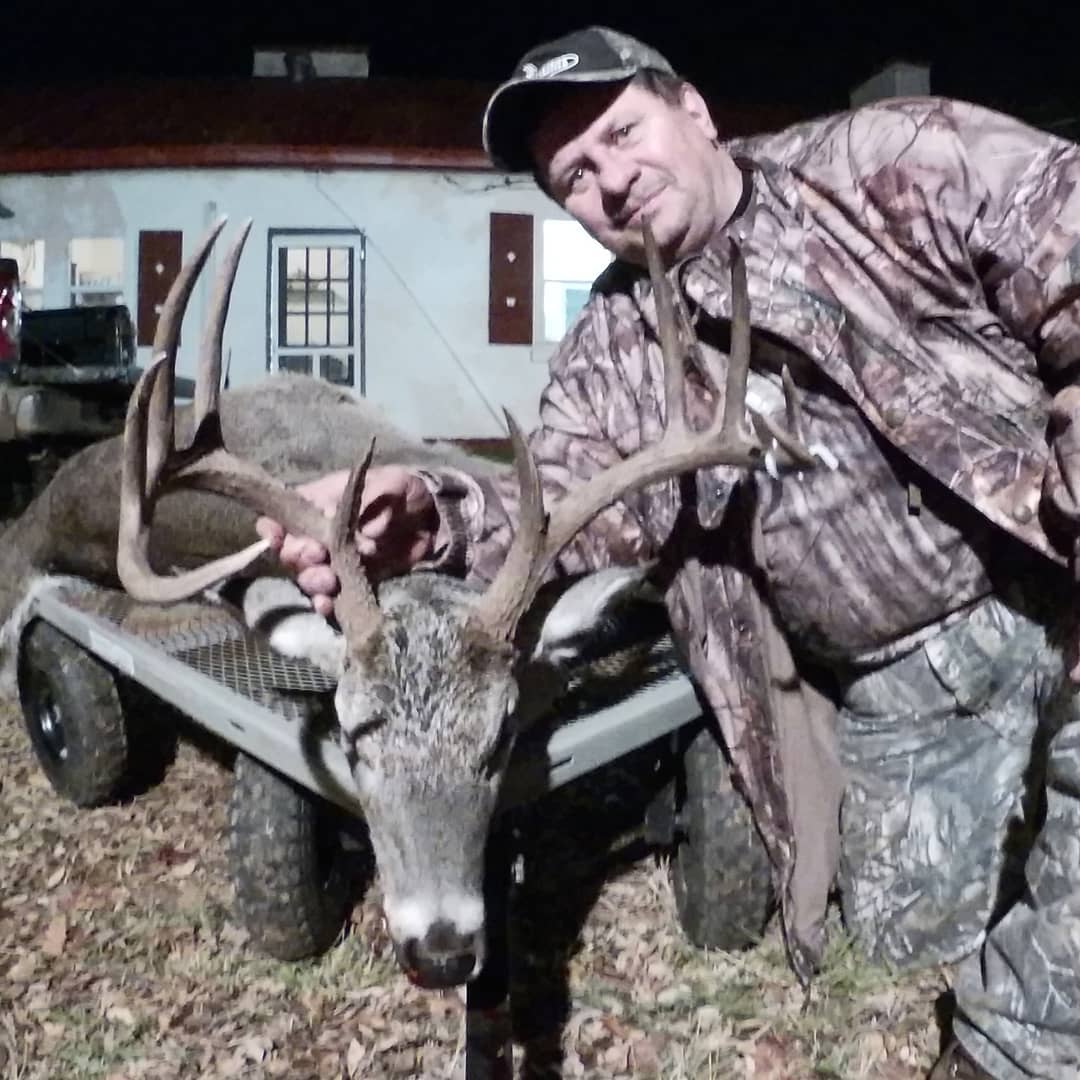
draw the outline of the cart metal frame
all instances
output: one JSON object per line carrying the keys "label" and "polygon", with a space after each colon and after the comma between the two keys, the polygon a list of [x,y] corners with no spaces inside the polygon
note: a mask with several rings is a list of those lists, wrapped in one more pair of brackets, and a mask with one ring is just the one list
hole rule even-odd
{"label": "cart metal frame", "polygon": [[[42,618],[124,676],[144,686],[206,730],[321,797],[355,814],[361,814],[345,755],[333,740],[323,733],[312,739],[310,726],[211,677],[184,659],[126,630],[107,617],[87,611],[78,594],[67,594],[60,587],[40,592],[32,599],[28,622]],[[554,726],[542,747],[547,762],[532,761],[526,769],[513,760],[505,780],[500,812],[549,792],[697,720],[703,712],[691,681],[677,669],[631,692],[625,699]],[[513,1075],[508,1013],[508,960],[505,947],[505,913],[512,858],[495,858],[501,878],[493,892],[497,903],[489,915],[490,957],[482,974],[466,987],[466,1080],[507,1080]],[[316,688],[329,691],[332,681]]]}

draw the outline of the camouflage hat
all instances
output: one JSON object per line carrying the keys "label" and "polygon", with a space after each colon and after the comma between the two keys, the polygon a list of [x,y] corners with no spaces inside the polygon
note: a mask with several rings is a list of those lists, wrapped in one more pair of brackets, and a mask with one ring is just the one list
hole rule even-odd
{"label": "camouflage hat", "polygon": [[660,53],[631,37],[605,27],[595,26],[576,31],[532,49],[521,58],[512,77],[497,88],[488,102],[483,121],[483,146],[495,165],[508,171],[528,171],[533,167],[527,144],[536,116],[536,106],[545,89],[560,84],[615,82],[628,79],[647,69],[674,75],[672,67]]}

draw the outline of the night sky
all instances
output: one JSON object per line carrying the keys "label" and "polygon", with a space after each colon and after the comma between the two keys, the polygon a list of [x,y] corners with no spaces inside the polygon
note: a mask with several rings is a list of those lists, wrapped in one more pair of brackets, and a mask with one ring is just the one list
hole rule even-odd
{"label": "night sky", "polygon": [[85,3],[18,0],[4,7],[0,77],[3,82],[200,75],[243,76],[249,73],[253,44],[364,44],[370,48],[372,76],[451,77],[496,81],[506,76],[521,53],[532,44],[593,21],[615,26],[650,41],[705,92],[734,102],[795,103],[822,110],[846,105],[848,89],[894,58],[930,63],[933,91],[988,103],[1049,124],[1072,119],[1080,131],[1080,0],[1013,2],[874,2],[747,0],[739,4],[636,3],[570,4],[562,0],[486,2],[460,5],[388,0],[379,3],[264,0],[263,4],[167,0]]}

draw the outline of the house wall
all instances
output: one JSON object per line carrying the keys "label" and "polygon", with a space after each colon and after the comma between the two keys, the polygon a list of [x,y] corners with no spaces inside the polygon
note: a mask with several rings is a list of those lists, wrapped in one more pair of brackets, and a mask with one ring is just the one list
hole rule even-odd
{"label": "house wall", "polygon": [[[224,344],[231,353],[230,383],[236,385],[262,378],[267,366],[268,241],[271,229],[361,229],[366,237],[365,291],[366,393],[402,427],[421,436],[491,437],[503,434],[499,410],[507,405],[527,427],[535,421],[538,395],[546,381],[550,344],[498,346],[488,344],[489,214],[495,212],[534,214],[534,342],[542,342],[541,224],[544,218],[565,216],[531,182],[483,172],[387,169],[309,171],[293,169],[160,170],[5,177],[2,199],[15,215],[0,222],[0,239],[45,241],[44,306],[68,304],[68,242],[72,237],[119,236],[125,238],[124,299],[134,315],[137,309],[138,242],[140,230],[181,230],[186,258],[211,220],[225,212],[234,226],[250,215],[254,224],[238,273]],[[196,350],[210,292],[209,273],[194,292],[184,323],[178,374],[193,376]],[[141,348],[140,363],[147,363],[149,348]]]}

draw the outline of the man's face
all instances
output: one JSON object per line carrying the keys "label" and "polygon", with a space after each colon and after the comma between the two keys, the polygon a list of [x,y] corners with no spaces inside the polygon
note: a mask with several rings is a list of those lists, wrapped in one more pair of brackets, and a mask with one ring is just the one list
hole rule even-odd
{"label": "man's face", "polygon": [[552,196],[601,243],[619,257],[643,265],[642,220],[649,220],[666,265],[701,250],[710,235],[730,218],[741,192],[741,177],[729,155],[714,144],[716,132],[703,99],[690,85],[684,83],[678,103],[672,105],[636,82],[614,85],[586,85],[572,88],[543,113],[529,142],[538,170]]}

